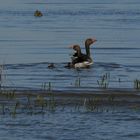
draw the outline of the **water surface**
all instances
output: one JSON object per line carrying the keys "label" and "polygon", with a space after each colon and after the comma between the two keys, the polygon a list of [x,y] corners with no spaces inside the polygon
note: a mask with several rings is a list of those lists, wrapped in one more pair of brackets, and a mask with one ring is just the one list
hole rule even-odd
{"label": "water surface", "polygon": [[[108,88],[115,88],[129,90],[134,90],[134,79],[140,79],[140,25],[140,0],[107,0],[103,1],[95,0],[58,0],[42,0],[38,1],[32,0],[4,0],[0,5],[0,64],[4,66],[4,74],[1,85],[16,89],[23,89],[27,90],[32,89],[38,90],[46,88],[47,89],[50,82],[52,90],[71,91],[91,91],[100,89],[97,81],[100,81],[103,75],[107,73],[109,76],[108,81],[109,83]],[[46,139],[75,140],[73,139],[89,140],[93,139],[100,140],[107,139],[112,140],[140,139],[139,128],[140,115],[139,110],[132,110],[128,107],[120,108],[114,110],[94,112],[78,111],[68,106],[65,110],[59,109],[54,112],[48,112],[44,115],[38,114],[39,115],[19,114],[14,118],[10,114],[0,115],[0,139],[10,140],[12,139],[16,140],[28,139],[33,140]],[[73,52],[68,47],[73,44],[79,44],[84,52],[84,43],[85,39],[91,37],[96,37],[98,41],[91,48],[91,53],[94,60],[94,65],[89,69],[82,69],[78,70],[65,68],[66,63],[71,61],[70,56]],[[43,17],[40,18],[34,17],[34,11],[38,9],[43,12]],[[55,67],[54,69],[49,69],[48,66],[50,63],[54,63]],[[1,112],[2,110],[3,104],[1,104]],[[79,84],[78,80],[80,80],[80,86]]]}
{"label": "water surface", "polygon": [[27,139],[25,138],[32,140],[41,140],[50,139],[54,140],[56,139],[61,140],[65,139],[66,140],[70,140],[77,139],[86,140],[84,139],[90,140],[95,139],[100,140],[104,139],[113,140],[121,139],[124,140],[128,139],[132,139],[136,140],[140,138],[139,130],[140,124],[139,126],[140,116],[139,118],[140,112],[138,111],[130,110],[125,108],[125,109],[106,112],[86,112],[76,111],[70,108],[68,108],[60,112],[59,110],[53,113],[48,113],[44,115],[39,114],[37,115],[18,115],[13,119],[11,116],[1,117],[0,122],[1,120],[0,129],[1,127],[0,135],[1,139],[6,139],[6,140],[10,139],[19,140]]}
{"label": "water surface", "polygon": [[[81,0],[72,1],[64,0],[66,1],[60,0],[59,2],[55,0],[47,1],[44,0],[38,1],[29,0],[21,1],[14,0],[12,1],[7,0],[0,5],[0,17],[1,15],[0,24],[0,63],[5,65],[6,78],[3,85],[17,88],[40,89],[42,84],[51,82],[54,89],[61,90],[78,89],[75,85],[76,78],[80,76],[82,90],[98,88],[97,80],[100,80],[101,76],[106,73],[110,74],[109,88],[133,88],[133,82],[135,79],[140,77],[140,45],[139,47],[140,42],[139,38],[140,32],[140,8],[139,10],[140,2],[137,0],[132,1],[130,0],[120,1],[110,0],[106,0],[105,2],[94,0],[81,1]],[[90,69],[83,69],[78,72],[76,70],[63,68],[71,60],[70,56],[73,52],[68,47],[73,44],[79,44],[84,52],[84,43],[85,39],[91,37],[96,37],[98,41],[91,49],[91,53],[95,63]],[[44,16],[39,18],[33,16],[34,12],[37,8],[42,11]],[[56,68],[52,69],[48,69],[48,63],[54,63]]]}

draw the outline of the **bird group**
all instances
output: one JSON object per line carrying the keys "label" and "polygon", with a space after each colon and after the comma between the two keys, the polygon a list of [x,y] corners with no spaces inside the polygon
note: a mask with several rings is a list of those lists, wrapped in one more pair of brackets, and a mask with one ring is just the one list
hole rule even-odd
{"label": "bird group", "polygon": [[78,68],[86,68],[91,67],[89,66],[93,64],[93,59],[91,58],[90,51],[90,46],[97,41],[95,38],[88,38],[87,40],[86,38],[85,45],[85,49],[86,53],[82,53],[81,49],[79,45],[73,45],[69,48],[72,48],[75,52],[71,58],[71,62],[69,63],[68,64],[69,67]]}

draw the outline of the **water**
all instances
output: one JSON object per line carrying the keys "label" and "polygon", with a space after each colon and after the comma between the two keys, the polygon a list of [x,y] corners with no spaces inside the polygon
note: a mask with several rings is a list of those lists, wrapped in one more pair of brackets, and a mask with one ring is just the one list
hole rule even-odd
{"label": "water", "polygon": [[54,140],[56,139],[61,140],[65,139],[66,140],[80,139],[83,140],[87,139],[88,140],[95,139],[100,140],[105,139],[112,140],[123,139],[121,140],[130,139],[136,140],[140,138],[139,128],[140,128],[139,122],[140,120],[140,116],[139,118],[140,112],[138,111],[127,110],[129,109],[120,110],[113,112],[112,111],[106,112],[80,112],[72,110],[69,108],[62,111],[57,111],[53,113],[48,113],[44,115],[17,115],[17,117],[13,119],[11,116],[7,117],[1,117],[0,122],[1,120],[0,129],[1,127],[0,135],[1,139],[5,139],[6,140],[10,139],[19,140],[27,139],[34,140],[41,140],[50,139]]}
{"label": "water", "polygon": [[[0,5],[0,50],[0,64],[5,64],[5,69],[6,79],[3,80],[3,85],[10,87],[28,89],[42,89],[41,84],[51,82],[54,90],[67,90],[71,89],[76,90],[80,89],[84,90],[92,90],[99,87],[96,80],[100,80],[102,75],[109,72],[110,76],[109,88],[133,88],[133,82],[136,78],[139,79],[140,75],[140,45],[139,47],[140,42],[139,38],[140,32],[140,8],[139,10],[140,2],[137,0],[132,1],[130,0],[120,1],[110,0],[106,0],[105,2],[94,0],[81,1],[81,0],[72,1],[64,0],[66,1],[60,0],[59,2],[55,0],[47,1],[43,0],[39,1],[27,0],[22,1],[20,0],[15,0],[11,1],[7,0]],[[68,47],[73,44],[79,44],[84,52],[84,43],[85,39],[91,37],[96,37],[98,41],[91,49],[91,53],[95,63],[90,69],[83,69],[78,72],[76,70],[63,68],[71,60],[69,55],[73,52]],[[37,8],[43,12],[44,16],[40,18],[33,17],[34,12]],[[81,80],[81,85],[79,88],[75,87],[75,82],[78,76]],[[48,69],[48,63],[55,63],[56,68],[52,69]]]}
{"label": "water", "polygon": [[[79,90],[86,91],[100,90],[97,80],[100,81],[101,77],[106,73],[110,75],[108,88],[130,89],[134,88],[133,82],[136,78],[140,79],[140,25],[140,0],[107,0],[103,1],[95,0],[58,0],[42,0],[38,1],[30,0],[4,0],[0,5],[0,64],[4,66],[4,74],[7,75],[3,77],[2,86],[11,87],[17,89],[33,89],[38,90],[42,89],[45,84],[47,89],[50,82],[51,84],[51,88],[54,90],[68,91],[66,90],[77,91]],[[9,115],[0,115],[0,139],[8,140],[9,139],[28,139],[32,140],[39,139],[81,139],[85,139],[89,140],[94,138],[98,140],[105,139],[115,140],[120,139],[140,139],[139,128],[140,112],[124,108],[107,112],[87,112],[75,111],[69,107],[62,111],[58,109],[56,112],[49,112],[44,115],[36,115],[18,114],[14,119]],[[95,63],[90,69],[80,69],[79,71],[65,68],[65,65],[71,60],[69,55],[73,52],[68,47],[74,44],[78,44],[82,47],[82,51],[84,51],[84,43],[85,39],[91,37],[96,37],[97,40],[96,44],[91,47],[91,53]],[[40,18],[33,17],[34,11],[38,9],[43,12],[44,16]],[[55,68],[50,70],[47,66],[51,63],[55,63]],[[76,82],[80,77],[80,87]]]}

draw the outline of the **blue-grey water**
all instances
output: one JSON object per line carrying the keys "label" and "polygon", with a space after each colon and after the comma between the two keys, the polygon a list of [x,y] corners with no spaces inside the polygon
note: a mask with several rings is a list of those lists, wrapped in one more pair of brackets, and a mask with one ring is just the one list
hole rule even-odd
{"label": "blue-grey water", "polygon": [[[140,79],[140,0],[85,0],[28,0],[5,0],[0,3],[0,64],[4,66],[2,81],[0,84],[5,87],[11,87],[15,89],[37,89],[48,88],[48,84],[51,83],[51,88],[54,90],[59,90],[63,91],[68,90],[74,90],[91,91],[99,88],[97,81],[101,80],[102,75],[106,74],[110,75],[108,80],[109,84],[107,88],[134,89],[134,79]],[[40,115],[31,116],[21,115],[14,119],[9,116],[0,116],[0,139],[10,140],[13,139],[28,139],[33,140],[38,139],[61,139],[59,140],[68,139],[75,140],[79,139],[84,140],[93,139],[108,139],[112,140],[123,139],[134,139],[136,140],[140,138],[139,129],[140,128],[139,124],[140,116],[139,111],[135,112],[123,109],[123,111],[117,111],[114,113],[107,112],[99,113],[84,113],[67,111],[51,113],[44,117]],[[66,63],[71,61],[72,50],[68,47],[74,44],[79,44],[84,52],[84,44],[85,38],[94,37],[98,40],[91,48],[91,53],[94,60],[94,65],[89,69],[82,69],[78,71],[74,69],[69,69],[65,68]],[[42,17],[34,17],[34,11],[38,9],[42,11],[43,15]],[[50,63],[54,63],[55,67],[54,69],[49,69],[48,66]],[[80,85],[77,86],[77,80],[80,79]]]}
{"label": "blue-grey water", "polygon": [[[139,79],[140,75],[140,41],[139,37],[140,33],[140,2],[137,0],[132,1],[130,0],[117,0],[119,1],[111,0],[102,1],[94,0],[86,0],[88,1],[78,0],[73,1],[64,0],[57,1],[55,0],[51,1],[39,0],[41,1],[27,0],[22,1],[20,0],[5,0],[0,6],[0,64],[5,65],[4,72],[6,76],[3,80],[3,85],[9,87],[31,89],[40,89],[42,84],[51,82],[53,90],[67,90],[71,89],[75,90],[79,89],[75,85],[76,78],[80,76],[81,86],[82,90],[92,90],[99,87],[97,80],[99,81],[102,75],[106,73],[110,74],[109,83],[109,88],[134,88],[134,79]],[[71,61],[72,50],[68,47],[74,44],[79,44],[84,52],[84,40],[90,37],[95,37],[98,41],[91,48],[91,53],[94,60],[94,65],[89,69],[84,69],[77,72],[76,70],[63,68],[67,63]],[[43,17],[34,17],[34,13],[37,8],[43,12]],[[49,63],[55,63],[55,69],[48,69]]]}
{"label": "blue-grey water", "polygon": [[17,115],[15,119],[10,116],[2,116],[0,119],[0,139],[7,140],[22,140],[26,139],[35,140],[86,140],[94,140],[92,139],[101,140],[117,140],[119,139],[124,140],[128,139],[129,140],[138,140],[140,137],[139,129],[140,127],[139,120],[140,122],[140,111],[131,110],[127,109],[120,110],[120,109],[114,111],[104,112],[84,112],[72,110],[68,108],[64,110],[63,111],[59,110],[55,112],[45,114],[45,115],[40,114],[36,115]]}

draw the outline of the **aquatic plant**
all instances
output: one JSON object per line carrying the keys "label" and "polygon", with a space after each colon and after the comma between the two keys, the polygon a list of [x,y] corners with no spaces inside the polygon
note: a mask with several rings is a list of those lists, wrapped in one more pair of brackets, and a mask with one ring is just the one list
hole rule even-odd
{"label": "aquatic plant", "polygon": [[77,77],[76,75],[75,83],[75,87],[80,87],[81,85],[80,70],[81,69],[76,69]]}
{"label": "aquatic plant", "polygon": [[52,85],[50,81],[48,84],[48,91],[51,91],[52,89]]}
{"label": "aquatic plant", "polygon": [[2,88],[2,86],[4,78],[4,65],[0,65],[0,91]]}
{"label": "aquatic plant", "polygon": [[13,106],[13,109],[11,113],[13,117],[15,117],[17,113],[17,108],[18,108],[20,104],[18,100],[15,104],[15,106]]}
{"label": "aquatic plant", "polygon": [[42,112],[44,108],[46,105],[47,107],[47,103],[43,96],[38,95],[36,98],[35,103],[36,106],[41,107]]}
{"label": "aquatic plant", "polygon": [[129,107],[129,108],[135,111],[140,111],[140,105],[139,104],[135,104],[130,106]]}
{"label": "aquatic plant", "polygon": [[42,87],[42,90],[47,91],[51,91],[52,90],[52,86],[51,82],[46,83],[48,82],[44,82],[41,87]]}
{"label": "aquatic plant", "polygon": [[86,111],[91,112],[105,112],[114,111],[115,107],[114,109],[115,105],[115,101],[114,103],[115,96],[113,95],[109,95],[111,96],[107,96],[109,97],[105,99],[99,98],[101,97],[87,98],[89,99],[85,98],[83,104],[83,109],[86,109]]}
{"label": "aquatic plant", "polygon": [[111,94],[108,96],[108,99],[109,103],[113,103],[115,99],[115,95]]}
{"label": "aquatic plant", "polygon": [[5,113],[5,105],[4,104],[0,104],[1,112],[3,116]]}
{"label": "aquatic plant", "polygon": [[134,81],[134,88],[136,89],[140,89],[140,80],[136,79]]}
{"label": "aquatic plant", "polygon": [[15,92],[15,90],[0,90],[0,97],[3,97],[7,99],[14,99],[16,95]]}
{"label": "aquatic plant", "polygon": [[119,77],[118,80],[119,84],[121,81],[121,79]]}
{"label": "aquatic plant", "polygon": [[55,111],[56,107],[56,103],[55,98],[53,93],[49,93],[48,106],[49,110],[51,111]]}
{"label": "aquatic plant", "polygon": [[97,80],[97,84],[98,84],[100,88],[104,88],[104,89],[108,88],[109,85],[110,75],[111,74],[108,73],[104,74],[103,77],[102,75],[100,80]]}
{"label": "aquatic plant", "polygon": [[47,83],[45,81],[44,84],[43,82],[41,86],[42,90],[46,90],[47,86]]}
{"label": "aquatic plant", "polygon": [[7,99],[11,99],[15,98],[15,90],[10,90],[12,91],[4,91],[3,95],[4,93],[5,95],[7,98]]}
{"label": "aquatic plant", "polygon": [[75,81],[75,87],[80,87],[81,83],[81,79],[82,78],[78,77],[77,78]]}
{"label": "aquatic plant", "polygon": [[42,95],[37,95],[36,100],[35,98],[34,103],[35,107],[37,107],[41,108],[41,112],[43,112],[45,108],[49,110],[50,111],[55,111],[56,107],[56,104],[55,99],[53,93],[48,93],[48,95],[49,96],[45,97]]}
{"label": "aquatic plant", "polygon": [[98,111],[98,106],[100,101],[101,100],[97,98],[89,99],[91,98],[87,99],[84,99],[84,104],[83,104],[87,111],[96,111],[94,110]]}

